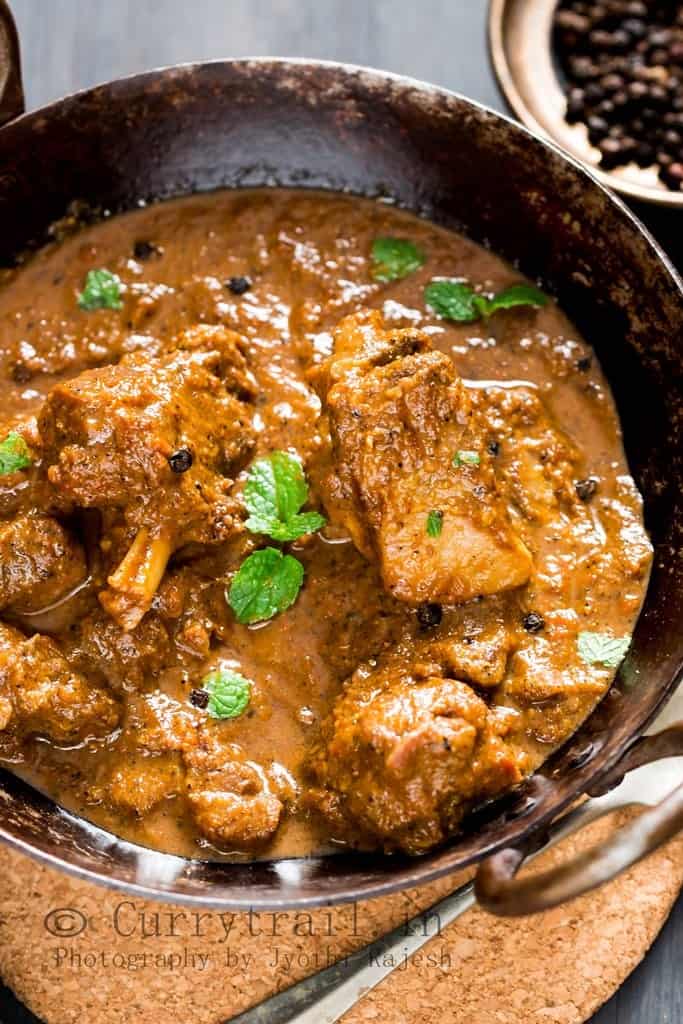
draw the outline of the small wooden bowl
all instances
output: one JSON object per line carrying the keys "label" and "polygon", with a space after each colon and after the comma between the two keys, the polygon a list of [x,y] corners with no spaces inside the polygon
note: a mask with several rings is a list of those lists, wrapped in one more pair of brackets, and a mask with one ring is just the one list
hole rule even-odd
{"label": "small wooden bowl", "polygon": [[599,151],[589,143],[586,125],[580,123],[571,126],[565,119],[566,101],[554,61],[552,42],[552,22],[558,0],[491,0],[488,25],[490,50],[496,75],[509,105],[520,120],[534,132],[552,140],[585,165],[601,183],[630,198],[663,206],[683,208],[683,192],[673,192],[660,182],[654,166],[642,169],[632,163],[608,173],[599,168]]}

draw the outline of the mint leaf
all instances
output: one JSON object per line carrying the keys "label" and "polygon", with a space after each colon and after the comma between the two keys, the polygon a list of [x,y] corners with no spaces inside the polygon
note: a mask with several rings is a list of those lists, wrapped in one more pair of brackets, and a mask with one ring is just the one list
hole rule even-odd
{"label": "mint leaf", "polygon": [[316,512],[299,513],[301,508],[308,498],[309,490],[300,462],[288,452],[276,451],[267,457],[256,460],[250,468],[244,491],[244,501],[249,514],[246,525],[251,532],[267,535],[278,541],[289,541],[322,528],[326,522],[323,516]]}
{"label": "mint leaf", "polygon": [[536,287],[524,284],[514,285],[498,293],[491,298],[475,292],[469,284],[455,280],[431,281],[424,291],[426,303],[440,316],[445,319],[463,323],[468,323],[488,317],[498,310],[502,310],[520,306],[544,306],[548,301],[547,296]]}
{"label": "mint leaf", "polygon": [[475,450],[458,450],[453,457],[452,462],[453,466],[458,468],[464,465],[475,466],[479,466],[481,461],[479,453]]}
{"label": "mint leaf", "polygon": [[427,534],[431,537],[437,537],[442,533],[443,519],[443,512],[438,510],[431,510],[428,515],[427,519],[426,530]]}
{"label": "mint leaf", "polygon": [[291,606],[296,599],[303,582],[304,566],[295,558],[272,547],[268,547],[257,551],[247,557],[233,579],[227,595],[227,599],[239,622],[244,624],[267,620]]}
{"label": "mint leaf", "polygon": [[0,444],[0,476],[9,474],[27,468],[31,465],[31,460],[28,447],[23,437],[12,430]]}
{"label": "mint leaf", "polygon": [[210,717],[217,719],[228,719],[237,717],[245,711],[250,701],[252,682],[241,675],[229,669],[222,668],[209,673],[202,681],[202,687],[209,695],[207,711]]}
{"label": "mint leaf", "polygon": [[250,468],[244,491],[244,502],[251,515],[260,520],[278,520],[284,522],[297,513],[308,497],[308,488],[300,462],[291,454],[281,451],[275,451],[266,457],[256,460]]}
{"label": "mint leaf", "polygon": [[111,309],[121,309],[123,304],[121,300],[121,282],[118,276],[105,269],[90,270],[87,275],[84,289],[78,298],[78,304],[81,309],[88,311],[106,308]]}
{"label": "mint leaf", "polygon": [[433,281],[424,289],[425,301],[430,308],[444,319],[465,323],[473,322],[480,319],[481,313],[476,300],[480,298],[469,285],[464,282],[453,280]]}
{"label": "mint leaf", "polygon": [[378,237],[373,242],[371,251],[373,263],[371,271],[372,276],[376,281],[387,282],[404,278],[421,267],[425,262],[425,257],[422,251],[408,240],[392,237]]}
{"label": "mint leaf", "polygon": [[[261,522],[262,529],[256,530],[254,532],[264,533],[276,541],[285,542],[294,540],[306,534],[314,533],[326,525],[325,517],[314,511],[294,515],[285,523],[275,520]],[[253,530],[252,526],[248,527]]]}
{"label": "mint leaf", "polygon": [[547,296],[536,287],[524,284],[518,284],[510,287],[498,293],[491,299],[486,301],[486,310],[482,315],[487,316],[498,310],[530,305],[540,307],[545,306],[548,301]]}
{"label": "mint leaf", "polygon": [[583,631],[578,634],[577,645],[578,652],[582,660],[590,664],[596,664],[611,668],[618,668],[622,661],[631,643],[631,637],[627,635],[620,638],[615,637],[611,634],[587,631]]}

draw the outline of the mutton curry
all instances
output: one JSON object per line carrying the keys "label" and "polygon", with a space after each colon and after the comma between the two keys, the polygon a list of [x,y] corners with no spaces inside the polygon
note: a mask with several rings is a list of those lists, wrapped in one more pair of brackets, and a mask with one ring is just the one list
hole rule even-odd
{"label": "mutton curry", "polygon": [[421,853],[454,834],[467,810],[517,784],[574,731],[604,694],[626,650],[647,584],[651,551],[642,523],[641,501],[625,462],[614,404],[595,356],[553,301],[486,249],[382,202],[322,193],[267,189],[224,192],[167,202],[78,229],[67,219],[55,227],[55,241],[0,279],[0,373],[4,382],[0,432],[0,761],[68,807],[133,842],[188,856],[241,858],[305,854],[337,844]]}

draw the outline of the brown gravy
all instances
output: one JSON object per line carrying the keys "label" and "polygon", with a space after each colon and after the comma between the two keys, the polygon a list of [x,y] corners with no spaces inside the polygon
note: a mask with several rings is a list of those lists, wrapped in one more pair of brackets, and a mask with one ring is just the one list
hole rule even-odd
{"label": "brown gravy", "polygon": [[[470,389],[525,389],[540,396],[552,420],[577,450],[576,479],[595,478],[599,485],[580,521],[554,512],[525,521],[524,538],[535,559],[531,582],[520,592],[446,609],[439,630],[498,616],[511,638],[505,676],[487,698],[514,713],[513,739],[530,772],[581,723],[608,687],[615,670],[580,663],[574,646],[579,629],[626,636],[633,628],[647,584],[650,550],[642,525],[641,500],[628,473],[614,401],[594,354],[557,305],[509,310],[484,323],[456,324],[438,318],[424,305],[423,288],[433,277],[464,278],[494,292],[521,279],[511,266],[475,243],[381,202],[331,194],[273,189],[223,192],[172,201],[104,221],[49,246],[8,277],[0,289],[0,374],[3,379],[3,430],[35,413],[55,383],[166,341],[197,323],[226,325],[246,337],[258,392],[254,422],[258,438],[253,458],[282,448],[297,451],[309,471],[313,507],[319,507],[315,469],[328,457],[329,440],[321,426],[319,401],[308,382],[307,371],[330,352],[334,327],[361,306],[380,309],[390,326],[425,328],[435,347],[451,356]],[[258,765],[277,764],[284,788],[303,787],[302,762],[323,718],[355,667],[420,630],[414,610],[385,593],[376,568],[357,551],[344,531],[332,525],[287,546],[306,567],[305,585],[291,610],[252,627],[238,625],[221,595],[234,565],[207,556],[182,568],[189,593],[210,591],[211,639],[208,657],[176,646],[160,661],[151,657],[119,687],[124,705],[123,726],[106,737],[66,748],[33,736],[1,753],[11,769],[89,819],[134,842],[189,857],[240,857],[240,851],[215,848],[200,836],[181,796],[169,796],[141,815],[115,805],[108,788],[112,773],[132,755],[125,734],[130,708],[146,702],[161,730],[175,730],[178,714],[193,728],[202,712],[189,704],[189,694],[209,668],[223,661],[256,682],[249,712],[219,725],[226,743],[238,743]],[[323,821],[296,798],[290,802],[273,841],[258,851],[259,856],[301,855],[328,846],[330,837]],[[401,280],[381,285],[369,274],[369,252],[376,236],[408,237],[428,255],[425,266]],[[99,266],[115,271],[125,286],[122,310],[85,311],[76,302],[87,272]],[[22,631],[50,632],[69,659],[79,659],[82,641],[72,608],[63,623],[58,608],[34,621],[8,616]],[[520,668],[554,683],[535,699],[519,699]],[[530,609],[543,616],[545,629],[534,635],[519,625]],[[98,605],[88,588],[74,599],[81,618]],[[248,277],[252,287],[240,296],[225,284],[234,277]],[[13,496],[3,493],[0,514],[11,515]],[[515,457],[502,447],[501,461]]]}

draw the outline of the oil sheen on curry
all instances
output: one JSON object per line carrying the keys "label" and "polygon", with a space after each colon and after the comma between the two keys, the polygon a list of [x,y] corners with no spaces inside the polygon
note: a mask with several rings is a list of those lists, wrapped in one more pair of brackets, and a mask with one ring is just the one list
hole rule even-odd
{"label": "oil sheen on curry", "polygon": [[204,859],[287,856],[346,846],[419,854],[455,835],[468,810],[513,788],[574,731],[604,695],[626,650],[647,583],[652,550],[642,524],[641,500],[626,466],[614,404],[595,356],[554,302],[500,259],[466,239],[380,202],[322,193],[267,189],[225,192],[168,202],[84,227],[60,221],[54,242],[4,277],[0,286],[0,371],[3,383],[0,459],[0,760],[12,770],[107,830],[149,847]]}

